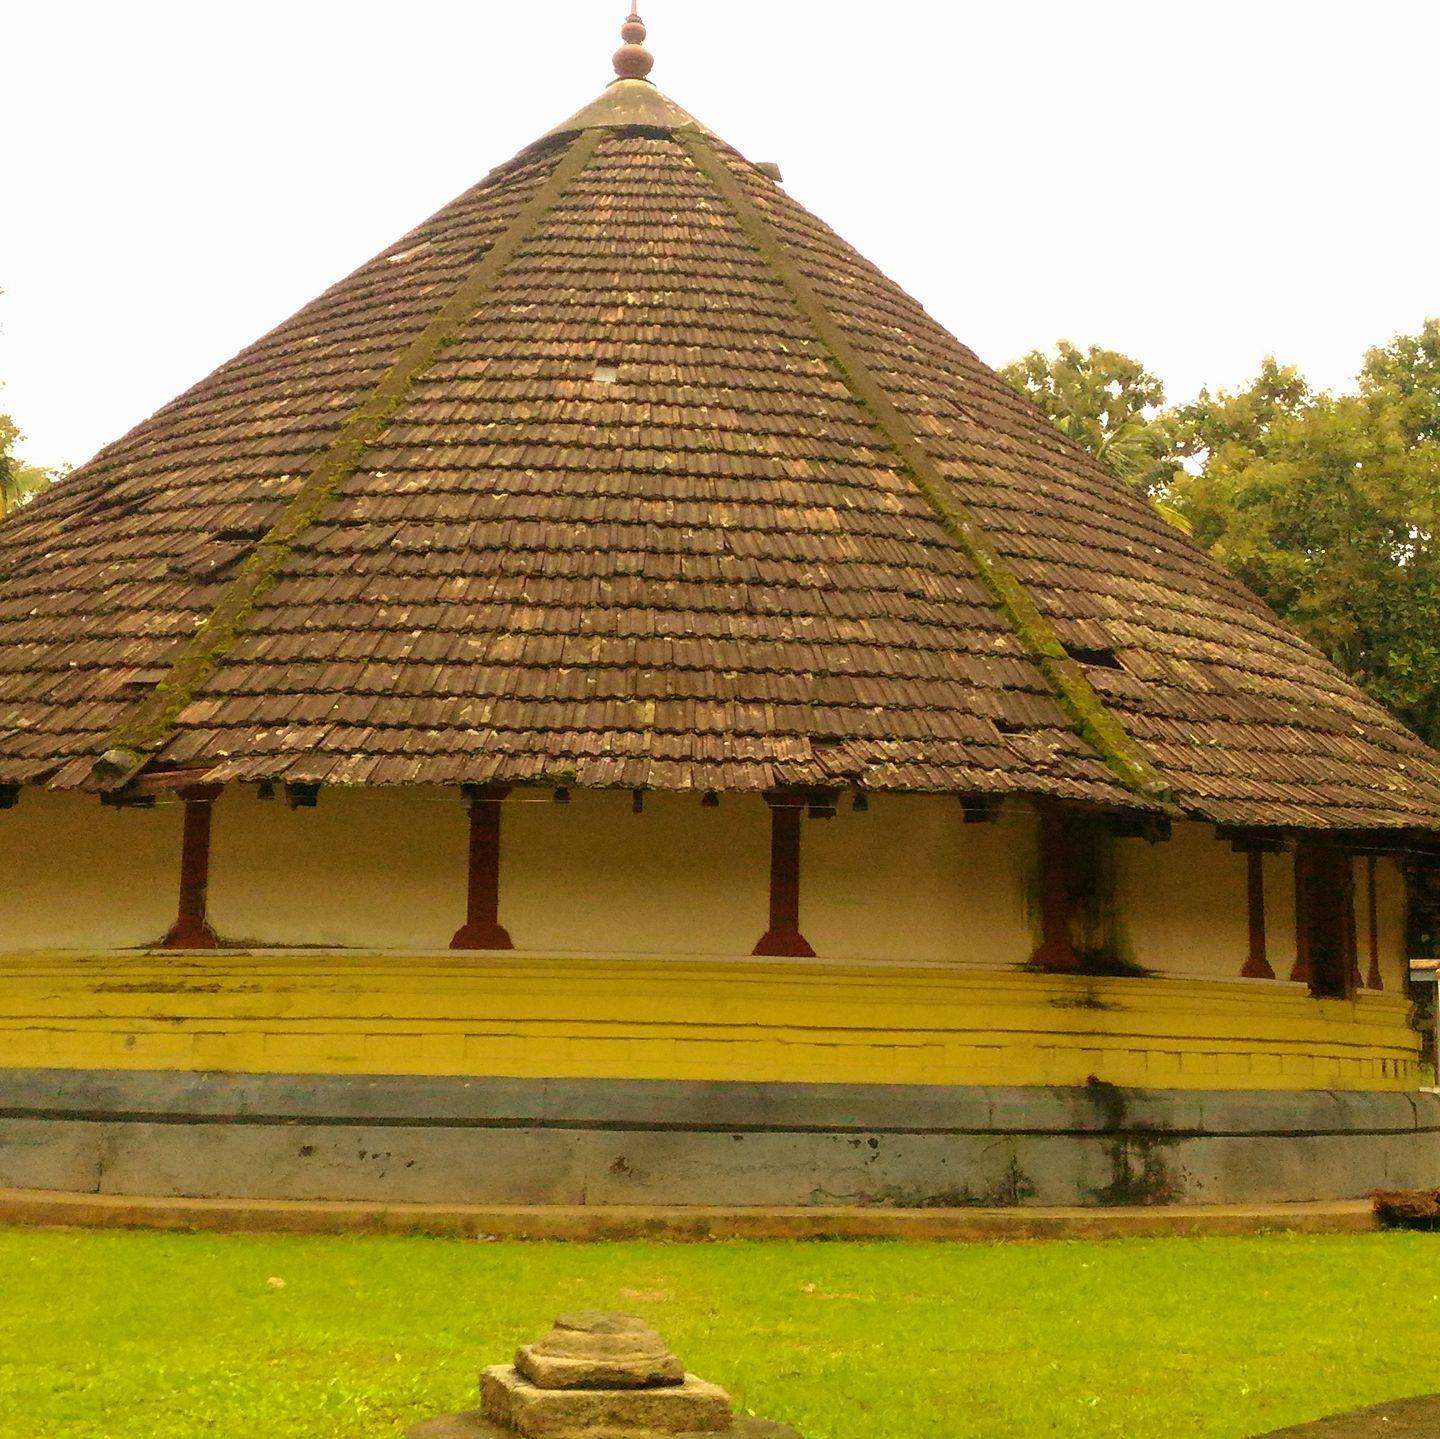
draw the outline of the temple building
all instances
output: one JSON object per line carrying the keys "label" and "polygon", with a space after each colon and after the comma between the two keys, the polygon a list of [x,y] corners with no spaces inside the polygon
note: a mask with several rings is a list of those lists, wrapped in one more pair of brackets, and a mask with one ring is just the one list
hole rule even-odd
{"label": "temple building", "polygon": [[1407,995],[1406,869],[1440,842],[1438,758],[813,215],[652,84],[643,24],[631,14],[611,85],[595,100],[0,526],[0,1186],[123,1193],[503,1202],[943,1205],[1307,1199],[1440,1182],[1440,1095],[1421,1091]]}

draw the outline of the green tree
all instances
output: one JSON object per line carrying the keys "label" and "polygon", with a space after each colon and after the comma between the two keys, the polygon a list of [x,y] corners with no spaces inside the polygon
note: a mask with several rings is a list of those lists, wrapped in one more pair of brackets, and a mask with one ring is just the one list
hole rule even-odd
{"label": "green tree", "polygon": [[19,429],[8,415],[0,413],[0,519],[28,499],[53,478],[48,472],[38,467],[24,463],[13,453],[14,445],[22,437]]}
{"label": "green tree", "polygon": [[1235,392],[1203,391],[1193,403],[1166,411],[1162,385],[1136,360],[1097,346],[1084,351],[1062,340],[1053,357],[1035,351],[1001,372],[1014,386],[1037,402],[1059,427],[1182,523],[1223,563],[1330,658],[1435,745],[1440,745],[1440,320],[1428,320],[1417,334],[1400,336],[1368,353],[1355,393],[1334,395],[1314,391],[1296,370],[1267,357],[1253,383]]}
{"label": "green tree", "polygon": [[1313,392],[1294,370],[1267,360],[1253,385],[1235,393],[1206,393],[1169,417],[1178,449],[1188,460],[1167,491],[1167,501],[1189,520],[1196,538],[1312,642],[1430,741],[1440,743],[1440,341],[1440,321],[1431,320],[1418,335],[1402,336],[1368,354],[1356,393],[1336,396]]}
{"label": "green tree", "polygon": [[1067,436],[1088,450],[1130,485],[1151,497],[1164,494],[1175,469],[1174,444],[1168,417],[1164,414],[1165,394],[1161,381],[1138,362],[1117,351],[1095,346],[1083,351],[1067,340],[1060,340],[1052,357],[1037,349],[999,371],[1014,388],[1031,398]]}
{"label": "green tree", "polygon": [[1255,446],[1276,424],[1302,416],[1317,397],[1295,367],[1279,365],[1272,357],[1266,357],[1255,380],[1245,389],[1235,393],[1202,391],[1194,402],[1173,411],[1166,419],[1178,454],[1203,460],[1227,445]]}

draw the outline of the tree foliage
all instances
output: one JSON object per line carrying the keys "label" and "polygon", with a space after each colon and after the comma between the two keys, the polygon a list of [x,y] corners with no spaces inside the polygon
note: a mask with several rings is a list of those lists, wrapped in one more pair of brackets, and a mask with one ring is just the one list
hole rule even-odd
{"label": "tree foliage", "polygon": [[1174,468],[1174,445],[1163,410],[1166,395],[1161,381],[1138,362],[1114,350],[1093,346],[1084,352],[1067,340],[1060,340],[1054,357],[1035,350],[1000,370],[1004,379],[1035,402],[1063,432],[1107,464],[1119,477],[1143,492],[1154,495],[1167,487]]}
{"label": "tree foliage", "polygon": [[[1296,370],[1267,359],[1252,384],[1234,392],[1203,392],[1190,404],[1164,411],[1150,399],[1145,442],[1150,468],[1125,471],[1115,462],[1114,436],[1123,433],[1127,404],[1096,405],[1093,388],[1076,380],[1076,361],[1114,353],[1062,346],[1047,381],[1026,356],[1018,387],[1041,400],[1042,408],[1076,405],[1061,427],[1121,473],[1187,522],[1197,540],[1330,658],[1433,743],[1440,744],[1440,321],[1431,319],[1418,334],[1402,336],[1368,353],[1354,393],[1335,395],[1312,390]],[[1105,362],[1111,378],[1147,374],[1137,363],[1121,355]],[[1131,398],[1156,392],[1136,385]]]}
{"label": "tree foliage", "polygon": [[14,453],[14,445],[21,437],[19,429],[8,415],[0,412],[0,519],[8,514],[51,480],[52,476],[42,468],[24,463]]}

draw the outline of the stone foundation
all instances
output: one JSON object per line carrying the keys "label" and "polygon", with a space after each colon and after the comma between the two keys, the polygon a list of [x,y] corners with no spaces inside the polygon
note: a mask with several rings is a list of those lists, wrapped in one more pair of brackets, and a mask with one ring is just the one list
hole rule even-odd
{"label": "stone foundation", "polygon": [[1127,1090],[1101,1084],[1070,1088],[244,1075],[164,1072],[0,1069],[0,1187],[169,1196],[533,1204],[785,1206],[864,1205],[903,1207],[1281,1202],[1360,1197],[1373,1190],[1440,1186],[1440,1093]]}

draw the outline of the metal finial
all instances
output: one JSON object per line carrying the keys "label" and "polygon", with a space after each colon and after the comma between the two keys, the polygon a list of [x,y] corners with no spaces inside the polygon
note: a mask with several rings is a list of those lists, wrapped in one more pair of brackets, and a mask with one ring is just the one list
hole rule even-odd
{"label": "metal finial", "polygon": [[617,76],[622,79],[645,79],[653,68],[654,60],[653,56],[643,43],[648,32],[634,5],[622,28],[622,39],[626,42],[615,54],[613,63]]}

